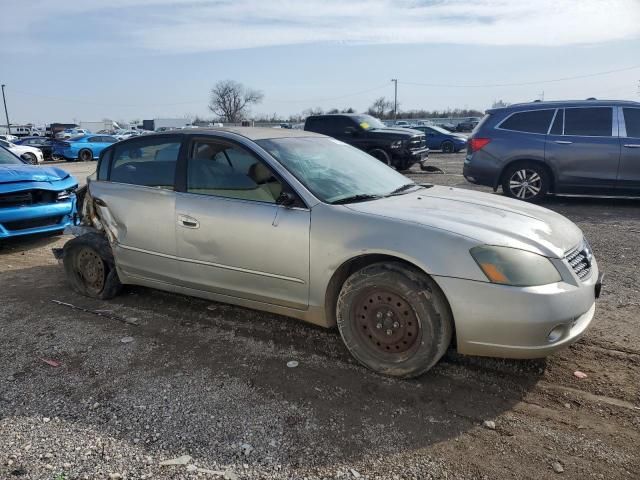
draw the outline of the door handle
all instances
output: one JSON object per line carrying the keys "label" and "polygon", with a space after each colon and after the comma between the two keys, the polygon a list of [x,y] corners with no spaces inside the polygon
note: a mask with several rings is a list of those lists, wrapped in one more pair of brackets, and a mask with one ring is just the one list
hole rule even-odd
{"label": "door handle", "polygon": [[188,228],[195,229],[199,228],[200,224],[199,223],[195,218],[185,215],[179,215],[178,218],[178,224],[184,227]]}
{"label": "door handle", "polygon": [[557,140],[555,141],[554,142],[554,143],[559,144],[565,145],[567,144],[571,144],[574,142],[568,141]]}
{"label": "door handle", "polygon": [[629,148],[640,148],[640,144],[624,144],[624,147]]}

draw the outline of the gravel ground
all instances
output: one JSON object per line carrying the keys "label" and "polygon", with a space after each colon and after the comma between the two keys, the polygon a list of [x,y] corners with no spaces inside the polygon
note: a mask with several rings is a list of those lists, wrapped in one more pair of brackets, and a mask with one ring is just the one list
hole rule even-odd
{"label": "gravel ground", "polygon": [[[547,478],[604,479],[640,478],[640,325],[640,247],[640,200],[550,198],[544,205],[569,217],[584,230],[607,277],[592,328],[579,343],[543,361],[511,361],[459,356],[451,350],[437,367],[419,379],[404,382],[380,377],[357,365],[342,345],[339,334],[274,315],[141,288],[128,288],[124,294],[107,303],[72,294],[50,249],[64,244],[66,237],[33,238],[0,246],[0,479],[166,479],[199,478],[254,479],[543,479]],[[474,189],[461,176],[463,155],[432,154],[432,163],[444,167],[446,175],[407,173],[417,180]],[[95,164],[61,164],[81,179]],[[100,312],[96,314],[57,304],[53,300]],[[573,376],[576,369],[588,374],[584,380]],[[299,367],[287,368],[289,360],[299,361]],[[160,464],[176,458],[182,465]]]}

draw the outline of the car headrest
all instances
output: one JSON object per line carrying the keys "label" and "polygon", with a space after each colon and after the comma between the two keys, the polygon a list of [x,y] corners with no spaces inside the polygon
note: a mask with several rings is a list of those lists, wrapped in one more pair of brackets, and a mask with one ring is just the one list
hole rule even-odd
{"label": "car headrest", "polygon": [[269,181],[273,176],[270,170],[263,164],[258,162],[251,165],[249,169],[248,174],[255,182],[259,184]]}

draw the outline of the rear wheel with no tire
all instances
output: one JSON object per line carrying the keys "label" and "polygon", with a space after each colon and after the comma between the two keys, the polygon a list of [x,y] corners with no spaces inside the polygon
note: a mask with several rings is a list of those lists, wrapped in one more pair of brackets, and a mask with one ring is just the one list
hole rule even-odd
{"label": "rear wheel with no tire", "polygon": [[117,295],[122,287],[116,271],[112,253],[108,241],[104,237],[96,233],[89,233],[73,239],[66,243],[64,247],[63,261],[66,275],[71,286],[76,292],[93,298],[108,299]]}
{"label": "rear wheel with no tire", "polygon": [[351,275],[344,284],[338,299],[337,308],[338,327],[345,344],[354,357],[365,366],[381,374],[399,377],[414,377],[426,372],[442,357],[451,341],[453,329],[453,319],[446,298],[435,282],[422,272],[399,263],[391,262],[373,264]]}

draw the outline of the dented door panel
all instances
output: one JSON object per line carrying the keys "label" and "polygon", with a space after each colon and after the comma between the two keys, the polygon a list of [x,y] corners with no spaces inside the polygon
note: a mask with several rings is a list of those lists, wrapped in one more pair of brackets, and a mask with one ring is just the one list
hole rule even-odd
{"label": "dented door panel", "polygon": [[109,237],[113,238],[113,245],[117,268],[125,277],[132,276],[151,278],[160,281],[175,281],[178,277],[179,263],[175,258],[176,253],[175,220],[175,192],[166,189],[125,184],[96,181],[91,183],[90,191],[99,217]]}

